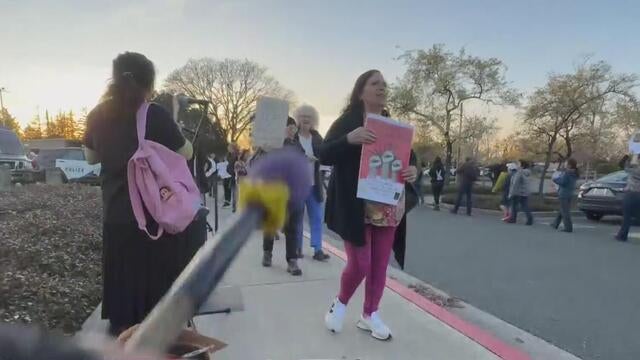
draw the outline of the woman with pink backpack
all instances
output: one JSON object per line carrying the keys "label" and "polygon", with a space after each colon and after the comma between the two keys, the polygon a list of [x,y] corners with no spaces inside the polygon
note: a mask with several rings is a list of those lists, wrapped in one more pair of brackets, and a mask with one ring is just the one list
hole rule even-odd
{"label": "woman with pink backpack", "polygon": [[[154,64],[142,54],[127,52],[113,59],[113,70],[111,82],[99,104],[88,115],[84,142],[87,159],[92,163],[101,163],[103,208],[103,290],[102,317],[110,322],[110,333],[114,335],[141,321],[160,299],[206,239],[206,218],[195,216],[199,206],[192,193],[196,184],[187,174],[186,160],[192,158],[193,146],[184,138],[170,113],[159,105],[147,102],[153,91],[155,80]],[[156,179],[145,177],[145,167],[135,161],[149,161],[148,165],[172,165],[167,178]],[[176,214],[162,209],[168,202],[181,202],[180,213]],[[176,182],[173,173],[177,171],[182,177],[182,183]],[[154,190],[153,196],[155,203],[149,202],[149,189]],[[149,157],[143,158],[146,150]]]}

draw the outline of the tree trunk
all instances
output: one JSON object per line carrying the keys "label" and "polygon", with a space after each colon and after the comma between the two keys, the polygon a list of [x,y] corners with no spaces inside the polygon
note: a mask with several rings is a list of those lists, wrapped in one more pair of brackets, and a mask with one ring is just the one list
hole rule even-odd
{"label": "tree trunk", "polygon": [[452,142],[450,136],[446,133],[445,140],[446,146],[445,167],[445,180],[446,184],[450,184],[450,171],[452,164],[453,143]]}
{"label": "tree trunk", "polygon": [[541,197],[544,195],[544,186],[545,178],[547,171],[549,167],[552,154],[556,139],[555,136],[554,136],[548,145],[547,151],[545,157],[545,161],[543,169],[541,175],[541,179],[540,179],[538,192]]}

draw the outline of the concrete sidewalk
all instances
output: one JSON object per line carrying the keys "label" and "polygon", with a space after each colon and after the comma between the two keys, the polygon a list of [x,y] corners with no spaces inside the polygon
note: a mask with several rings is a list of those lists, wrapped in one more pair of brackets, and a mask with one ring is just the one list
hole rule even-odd
{"label": "concrete sidewalk", "polygon": [[[218,290],[217,303],[221,302],[234,310],[227,314],[200,315],[194,318],[196,328],[201,333],[221,340],[229,346],[214,355],[216,360],[261,359],[288,360],[316,359],[355,360],[423,359],[486,360],[493,359],[516,360],[530,360],[529,356],[472,324],[466,322],[452,313],[430,302],[393,278],[388,278],[380,309],[381,315],[393,333],[393,340],[386,342],[378,341],[355,326],[362,309],[364,283],[360,287],[349,305],[343,332],[339,334],[330,333],[324,326],[324,315],[338,291],[341,271],[344,266],[344,253],[326,242],[325,246],[333,255],[329,262],[323,263],[312,260],[309,250],[299,264],[303,271],[303,276],[295,277],[287,274],[283,239],[276,241],[274,248],[273,267],[262,268],[262,234],[256,231],[227,272]],[[106,333],[106,321],[100,319],[100,305],[83,325],[82,333]],[[230,209],[220,209],[220,229],[223,229],[231,214]],[[209,220],[213,226],[213,213]]]}
{"label": "concrete sidewalk", "polygon": [[[311,260],[309,254],[299,263],[304,272],[302,277],[294,277],[286,273],[286,263],[284,257],[284,238],[275,243],[273,268],[261,267],[262,247],[261,234],[256,232],[225,275],[224,284],[241,288],[245,311],[223,314],[199,316],[195,321],[199,332],[217,338],[229,344],[227,348],[216,354],[215,359],[423,359],[499,359],[499,357],[473,340],[426,312],[414,303],[387,288],[380,308],[381,314],[393,332],[393,341],[383,342],[374,339],[367,333],[356,328],[355,324],[362,309],[363,297],[363,285],[357,292],[350,304],[343,332],[337,335],[329,332],[324,326],[323,317],[338,290],[340,273],[344,265],[343,260],[334,255],[328,263],[321,263]],[[221,228],[228,217],[228,211],[221,210]]]}

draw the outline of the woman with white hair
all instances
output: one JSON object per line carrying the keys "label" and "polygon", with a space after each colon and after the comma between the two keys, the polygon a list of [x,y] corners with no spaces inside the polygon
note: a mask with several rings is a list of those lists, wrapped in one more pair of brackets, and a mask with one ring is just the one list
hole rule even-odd
{"label": "woman with white hair", "polygon": [[[318,160],[319,152],[319,148],[323,141],[323,139],[316,129],[318,124],[319,118],[317,110],[313,106],[305,104],[297,108],[294,113],[294,117],[298,124],[299,130],[297,136],[299,142],[309,160],[309,172],[312,178],[312,188],[305,202],[305,206],[308,214],[311,234],[311,246],[314,251],[313,259],[319,261],[326,261],[330,258],[322,249],[323,208],[322,204],[324,200],[324,190],[320,174],[320,164]],[[298,240],[299,241],[298,248],[299,257],[302,257],[302,249],[303,243],[302,228],[300,225]]]}

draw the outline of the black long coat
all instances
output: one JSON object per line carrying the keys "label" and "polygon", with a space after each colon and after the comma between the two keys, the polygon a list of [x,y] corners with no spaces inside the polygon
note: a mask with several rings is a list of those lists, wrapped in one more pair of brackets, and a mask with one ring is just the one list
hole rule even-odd
{"label": "black long coat", "polygon": [[[362,145],[350,145],[347,140],[348,133],[363,125],[363,116],[361,112],[354,111],[344,114],[333,123],[320,147],[320,160],[322,165],[333,166],[327,194],[325,213],[325,221],[329,229],[341,236],[343,240],[362,247],[365,243],[364,230],[365,226],[364,221],[365,216],[364,201],[356,196]],[[400,266],[404,268],[404,261],[406,238],[406,215],[397,228],[394,244],[394,255]],[[416,165],[415,155],[412,151],[410,165]]]}

